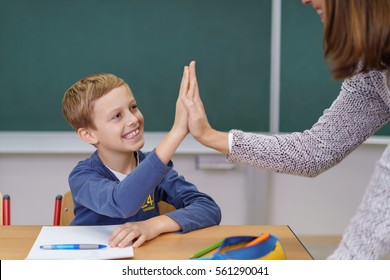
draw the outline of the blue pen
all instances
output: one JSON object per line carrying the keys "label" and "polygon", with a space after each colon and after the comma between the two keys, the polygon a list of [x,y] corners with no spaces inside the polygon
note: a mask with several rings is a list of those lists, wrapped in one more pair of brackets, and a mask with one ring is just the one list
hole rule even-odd
{"label": "blue pen", "polygon": [[40,249],[49,250],[85,250],[98,249],[102,249],[107,247],[106,245],[96,244],[53,244],[51,245],[42,245],[41,244]]}

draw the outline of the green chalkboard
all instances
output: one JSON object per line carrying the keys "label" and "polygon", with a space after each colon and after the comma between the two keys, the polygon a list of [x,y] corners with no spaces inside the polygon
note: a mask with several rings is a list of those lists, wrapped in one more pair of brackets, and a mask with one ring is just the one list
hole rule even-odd
{"label": "green chalkboard", "polygon": [[[323,27],[321,20],[317,14],[310,5],[302,6],[301,1],[282,1],[281,67],[280,98],[280,131],[285,132],[302,131],[311,127],[318,119],[322,114],[324,110],[330,106],[339,93],[341,88],[341,81],[336,81],[332,79],[328,66],[324,58],[322,45]],[[376,135],[390,135],[390,126],[388,124],[376,133]]]}
{"label": "green chalkboard", "polygon": [[64,91],[78,79],[93,73],[110,72],[126,80],[130,86],[144,115],[146,131],[168,131],[172,125],[175,104],[183,66],[191,60],[197,60],[199,84],[210,121],[216,128],[223,130],[234,128],[255,131],[269,131],[269,88],[271,13],[271,0],[109,0],[1,0],[0,5],[0,131],[65,131],[71,129],[62,117],[61,102]]}
{"label": "green chalkboard", "polygon": [[280,131],[284,132],[299,131],[310,128],[318,119],[326,108],[330,106],[332,102],[337,96],[340,90],[341,82],[333,80],[324,59],[322,44],[323,27],[320,18],[310,5],[304,7],[300,1],[282,1],[282,8],[281,64],[280,107]]}

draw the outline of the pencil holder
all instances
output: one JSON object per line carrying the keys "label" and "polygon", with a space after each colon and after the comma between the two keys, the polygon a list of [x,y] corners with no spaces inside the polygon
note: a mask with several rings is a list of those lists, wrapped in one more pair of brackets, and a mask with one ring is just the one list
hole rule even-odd
{"label": "pencil holder", "polygon": [[276,236],[269,234],[267,238],[259,243],[252,245],[249,244],[259,237],[253,236],[234,236],[224,239],[222,243],[215,254],[210,258],[213,260],[278,260],[285,260],[286,258],[284,250],[282,245],[280,241]]}

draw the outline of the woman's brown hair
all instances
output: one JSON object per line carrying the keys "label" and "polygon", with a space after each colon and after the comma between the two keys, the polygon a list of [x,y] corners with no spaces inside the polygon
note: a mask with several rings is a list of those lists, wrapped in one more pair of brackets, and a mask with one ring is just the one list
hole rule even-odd
{"label": "woman's brown hair", "polygon": [[325,0],[325,21],[324,40],[325,56],[331,64],[331,68],[332,74],[335,79],[343,79],[352,76],[356,71],[363,72],[371,70],[383,70],[390,67],[390,0]]}

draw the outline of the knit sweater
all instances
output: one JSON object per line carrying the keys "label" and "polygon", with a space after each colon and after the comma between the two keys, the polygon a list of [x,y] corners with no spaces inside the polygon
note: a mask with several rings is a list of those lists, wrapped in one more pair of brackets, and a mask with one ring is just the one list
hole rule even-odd
{"label": "knit sweater", "polygon": [[337,249],[327,259],[379,259],[390,251],[390,144],[385,150],[379,161],[377,162],[376,167],[362,201],[356,213],[347,227],[343,235],[343,238]]}
{"label": "knit sweater", "polygon": [[390,120],[390,93],[387,83],[387,71],[370,71],[372,72],[358,74],[343,82],[340,93],[329,109],[325,110],[322,116],[309,130],[283,135],[264,135],[252,133],[247,133],[237,130],[232,130],[233,140],[231,152],[227,157],[228,161],[247,164],[280,172],[310,177],[314,177],[338,163],[382,126]]}

